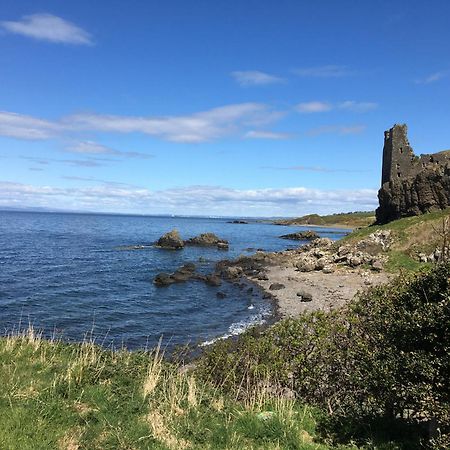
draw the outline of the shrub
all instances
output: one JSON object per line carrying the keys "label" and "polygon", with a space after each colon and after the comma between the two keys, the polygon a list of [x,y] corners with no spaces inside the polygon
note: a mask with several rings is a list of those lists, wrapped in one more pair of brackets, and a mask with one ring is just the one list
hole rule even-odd
{"label": "shrub", "polygon": [[338,425],[340,437],[353,437],[361,431],[361,425],[395,423],[412,424],[420,431],[419,423],[428,424],[429,432],[437,446],[448,438],[450,417],[450,401],[448,377],[450,370],[450,265],[440,265],[428,272],[400,277],[387,285],[376,287],[360,295],[341,310],[329,313],[317,312],[282,321],[261,334],[256,331],[246,333],[237,343],[227,342],[219,343],[206,353],[199,366],[199,372],[223,388],[242,396],[251,391],[253,386],[268,382],[274,389],[289,387],[303,400],[316,405],[328,412],[328,432]]}

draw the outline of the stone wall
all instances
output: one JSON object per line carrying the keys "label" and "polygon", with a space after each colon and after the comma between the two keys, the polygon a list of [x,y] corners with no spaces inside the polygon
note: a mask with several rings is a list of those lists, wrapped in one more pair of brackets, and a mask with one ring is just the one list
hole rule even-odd
{"label": "stone wall", "polygon": [[415,155],[407,137],[407,125],[396,125],[385,133],[383,153],[382,185],[378,193],[379,207],[376,212],[377,223],[385,223],[402,217],[417,215],[439,209],[447,208],[450,204],[450,151],[445,151],[433,154],[424,154],[419,157]]}

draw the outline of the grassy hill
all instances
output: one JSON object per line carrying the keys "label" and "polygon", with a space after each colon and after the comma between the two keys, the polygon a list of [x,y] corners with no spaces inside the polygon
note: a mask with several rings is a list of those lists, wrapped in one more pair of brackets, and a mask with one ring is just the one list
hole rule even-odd
{"label": "grassy hill", "polygon": [[386,268],[392,272],[396,272],[400,269],[415,270],[429,266],[429,264],[420,262],[418,256],[420,253],[428,255],[438,248],[441,249],[444,244],[444,239],[450,238],[450,207],[445,210],[401,219],[382,225],[374,225],[368,226],[355,230],[339,242],[346,243],[355,243],[359,240],[378,230],[390,230],[393,243],[387,253],[389,260]]}
{"label": "grassy hill", "polygon": [[372,210],[371,212],[354,212],[326,215],[322,216],[317,214],[311,214],[297,218],[276,220],[274,223],[280,225],[299,225],[301,226],[306,225],[321,226],[346,227],[350,228],[365,227],[375,222],[375,214]]}

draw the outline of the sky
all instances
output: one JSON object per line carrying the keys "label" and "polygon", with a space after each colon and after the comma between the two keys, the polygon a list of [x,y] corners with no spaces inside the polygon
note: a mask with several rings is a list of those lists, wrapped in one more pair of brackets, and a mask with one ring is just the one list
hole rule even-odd
{"label": "sky", "polygon": [[408,123],[410,141],[417,154],[450,149],[450,3],[446,0],[321,0],[213,0],[118,1],[2,0],[0,11],[0,207],[57,209],[142,214],[171,214],[221,216],[285,216],[375,209],[380,182],[383,132],[396,123]]}

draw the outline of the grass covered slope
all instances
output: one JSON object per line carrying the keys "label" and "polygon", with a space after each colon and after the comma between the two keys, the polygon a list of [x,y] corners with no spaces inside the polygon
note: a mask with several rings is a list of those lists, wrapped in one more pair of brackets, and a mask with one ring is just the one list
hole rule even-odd
{"label": "grass covered slope", "polygon": [[392,245],[387,253],[388,261],[386,267],[388,271],[395,272],[400,269],[415,270],[430,266],[426,263],[420,262],[419,254],[429,255],[437,249],[441,249],[446,243],[450,244],[448,240],[450,237],[450,207],[448,209],[418,216],[403,218],[384,225],[371,225],[354,231],[340,241],[340,243],[347,244],[357,243],[357,242],[378,230],[387,230],[391,231]]}
{"label": "grass covered slope", "polygon": [[88,449],[237,449],[327,449],[326,445],[314,443],[315,411],[299,402],[278,396],[270,396],[262,389],[255,389],[241,402],[221,393],[208,382],[199,383],[192,373],[181,372],[177,366],[164,362],[158,352],[148,353],[123,351],[115,352],[104,350],[90,343],[72,344],[42,340],[32,329],[25,335],[0,338],[0,448],[9,450]]}
{"label": "grass covered slope", "polygon": [[346,227],[350,228],[365,227],[375,222],[375,214],[372,210],[371,212],[355,212],[335,214],[322,216],[317,214],[311,214],[297,218],[276,220],[274,223],[280,225],[297,225],[301,226],[305,225],[339,227]]}

